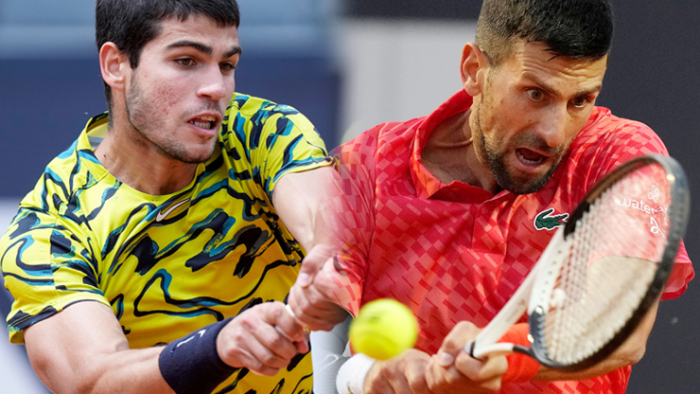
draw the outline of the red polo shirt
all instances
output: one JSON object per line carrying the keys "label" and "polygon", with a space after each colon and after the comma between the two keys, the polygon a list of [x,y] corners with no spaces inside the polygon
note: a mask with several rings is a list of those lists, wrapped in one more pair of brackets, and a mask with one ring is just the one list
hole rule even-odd
{"label": "red polo shirt", "polygon": [[[495,195],[483,189],[458,181],[445,184],[433,176],[422,164],[421,154],[430,134],[439,123],[470,108],[472,100],[464,91],[460,91],[427,117],[401,122],[384,123],[367,131],[338,149],[345,188],[352,210],[340,216],[352,230],[353,241],[341,260],[356,281],[346,306],[355,314],[361,305],[378,298],[392,297],[410,307],[418,318],[420,328],[416,348],[431,354],[436,353],[445,337],[458,321],[468,320],[483,328],[496,314],[527,276],[557,228],[543,225],[543,218],[550,221],[571,213],[594,184],[615,167],[633,157],[653,152],[667,154],[666,148],[654,132],[641,123],[613,116],[608,109],[596,107],[549,182],[538,192],[520,196],[504,190]],[[534,382],[504,385],[500,393],[623,393],[631,371],[629,367],[593,379],[565,382]],[[682,244],[663,298],[673,298],[683,293],[694,272]]]}

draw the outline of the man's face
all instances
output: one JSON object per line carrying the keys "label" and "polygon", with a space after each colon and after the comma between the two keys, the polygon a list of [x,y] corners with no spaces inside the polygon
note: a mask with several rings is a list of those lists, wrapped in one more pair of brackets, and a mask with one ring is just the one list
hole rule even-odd
{"label": "man's face", "polygon": [[195,15],[182,22],[174,18],[161,21],[161,33],[144,46],[136,69],[132,69],[125,93],[125,103],[129,123],[138,133],[134,135],[136,142],[152,146],[156,152],[169,158],[188,163],[204,162],[212,156],[225,110],[234,92],[234,70],[240,56],[240,49],[236,27],[219,27],[214,20],[207,17]]}
{"label": "man's face", "polygon": [[607,57],[594,61],[554,57],[541,42],[520,42],[514,45],[514,53],[496,69],[490,69],[482,92],[475,100],[470,121],[475,150],[480,161],[488,164],[499,186],[516,194],[532,193],[543,187],[556,169],[567,149],[589,118],[601,88],[607,62]]}

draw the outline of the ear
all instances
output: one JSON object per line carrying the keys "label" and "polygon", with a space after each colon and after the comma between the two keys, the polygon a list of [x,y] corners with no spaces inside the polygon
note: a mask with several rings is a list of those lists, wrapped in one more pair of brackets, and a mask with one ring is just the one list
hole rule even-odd
{"label": "ear", "polygon": [[468,43],[464,46],[461,61],[461,66],[460,70],[464,89],[470,96],[475,97],[481,93],[485,85],[485,79],[488,72],[489,63],[488,59],[481,49],[474,43]]}
{"label": "ear", "polygon": [[126,71],[130,68],[127,56],[121,52],[113,42],[106,42],[101,48],[99,53],[100,67],[103,80],[113,89],[120,90],[124,90],[126,85]]}

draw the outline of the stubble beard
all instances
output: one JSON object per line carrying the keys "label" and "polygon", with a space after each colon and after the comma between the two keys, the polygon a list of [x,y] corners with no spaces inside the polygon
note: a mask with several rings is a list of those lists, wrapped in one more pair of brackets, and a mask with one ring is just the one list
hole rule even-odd
{"label": "stubble beard", "polygon": [[158,136],[157,130],[162,130],[168,127],[164,123],[160,122],[158,117],[154,115],[159,112],[145,97],[137,81],[135,73],[125,97],[125,106],[128,120],[130,125],[141,137],[141,143],[149,144],[155,148],[159,154],[168,158],[174,160],[189,164],[196,164],[204,162],[208,160],[212,157],[217,139],[213,138],[211,144],[211,149],[207,152],[197,155],[190,153],[183,142],[172,139],[168,139],[161,135],[161,138],[157,138]]}
{"label": "stubble beard", "polygon": [[475,149],[479,149],[479,145],[483,150],[481,157],[485,157],[496,182],[501,188],[518,195],[534,193],[544,187],[551,178],[561,162],[565,150],[563,146],[552,148],[548,147],[544,140],[540,137],[535,135],[524,135],[518,140],[509,141],[513,144],[523,143],[527,146],[536,147],[540,150],[546,152],[552,157],[556,157],[556,163],[551,166],[544,174],[538,176],[526,178],[517,176],[510,171],[506,163],[505,156],[509,149],[504,149],[500,152],[495,142],[487,140],[482,130],[481,121],[481,110],[483,104],[489,109],[490,97],[488,90],[483,93],[482,99],[478,104],[476,110],[476,120],[475,124],[480,144],[475,145]]}

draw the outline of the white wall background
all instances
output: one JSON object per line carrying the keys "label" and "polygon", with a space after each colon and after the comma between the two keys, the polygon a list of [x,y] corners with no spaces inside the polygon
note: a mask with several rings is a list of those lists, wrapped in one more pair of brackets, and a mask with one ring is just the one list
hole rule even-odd
{"label": "white wall background", "polygon": [[342,141],[346,141],[378,123],[389,121],[402,121],[429,114],[462,87],[459,68],[463,45],[474,40],[476,22],[447,22],[372,20],[353,19],[341,21],[338,33],[339,55],[344,79],[342,93],[341,123],[340,130],[344,133]]}

